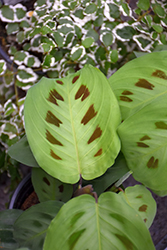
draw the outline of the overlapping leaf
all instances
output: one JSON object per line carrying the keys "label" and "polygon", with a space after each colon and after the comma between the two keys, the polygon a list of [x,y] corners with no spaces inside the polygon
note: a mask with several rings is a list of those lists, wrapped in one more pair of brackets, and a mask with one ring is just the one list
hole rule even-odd
{"label": "overlapping leaf", "polygon": [[151,250],[155,249],[152,242],[149,232],[141,218],[135,210],[125,202],[119,194],[108,192],[101,195],[97,203],[93,197],[89,195],[82,195],[67,202],[61,209],[57,215],[52,221],[48,229],[44,245],[44,250],[57,250],[61,249],[66,250],[83,250],[87,249],[106,250],[113,250],[117,249],[122,250],[132,249],[137,250],[142,248],[144,250]]}
{"label": "overlapping leaf", "polygon": [[126,159],[128,166],[133,172],[135,179],[143,183],[159,195],[165,195],[167,191],[166,175],[167,169],[167,159],[166,155],[167,145],[167,118],[166,114],[167,100],[167,65],[166,61],[167,57],[167,51],[163,51],[161,52],[157,52],[140,57],[127,64],[123,67],[115,74],[109,80],[118,99],[121,109],[122,116],[124,121],[119,127],[118,132],[122,142],[122,151]]}
{"label": "overlapping leaf", "polygon": [[19,242],[20,246],[28,247],[32,250],[42,250],[43,248],[43,244],[48,227],[51,221],[56,215],[63,204],[62,202],[58,201],[48,201],[33,206],[26,210],[16,221],[14,225],[14,238]]}
{"label": "overlapping leaf", "polygon": [[116,132],[117,127],[120,122],[120,113],[117,101],[104,75],[97,69],[87,65],[83,69],[74,74],[71,74],[64,78],[60,79],[48,79],[44,78],[37,84],[31,88],[28,92],[25,103],[25,124],[27,137],[33,153],[39,165],[47,172],[54,177],[59,179],[64,182],[71,183],[76,183],[79,179],[81,174],[84,179],[93,179],[103,174],[113,163],[120,149],[120,142]]}

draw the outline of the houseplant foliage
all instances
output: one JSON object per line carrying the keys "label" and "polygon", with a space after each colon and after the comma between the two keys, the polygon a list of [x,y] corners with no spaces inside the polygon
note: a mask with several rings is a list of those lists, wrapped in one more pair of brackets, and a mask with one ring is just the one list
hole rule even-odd
{"label": "houseplant foliage", "polygon": [[6,154],[8,147],[17,142],[25,134],[23,123],[23,107],[26,91],[44,75],[51,78],[67,76],[68,72],[74,72],[80,69],[87,63],[97,67],[107,76],[109,76],[128,61],[134,58],[134,51],[140,51],[151,52],[159,45],[166,45],[167,6],[165,1],[147,1],[143,0],[133,1],[111,0],[113,1],[93,0],[75,1],[37,0],[34,5],[34,11],[27,11],[26,7],[19,3],[15,6],[9,5],[0,5],[0,20],[5,28],[5,33],[1,43],[9,56],[0,61],[0,82],[1,88],[0,101],[0,115],[1,119],[0,142],[1,172],[6,171],[15,179],[18,175],[16,164]]}
{"label": "houseplant foliage", "polygon": [[[166,105],[166,93],[165,89],[167,76],[166,63],[167,51],[151,53],[138,58],[126,64],[107,80],[99,70],[87,64],[83,69],[64,78],[50,79],[44,78],[29,90],[25,102],[25,129],[30,148],[25,145],[29,158],[35,157],[32,178],[35,190],[39,196],[41,202],[21,214],[15,222],[13,232],[14,238],[20,247],[27,247],[32,250],[71,249],[142,249],[155,249],[148,230],[152,223],[156,212],[156,204],[147,186],[160,195],[166,195],[167,187],[163,176],[166,171],[165,147],[166,129],[166,114],[163,109]],[[130,169],[137,180],[144,184],[126,188],[123,192],[117,185],[119,178],[124,180]],[[84,151],[85,164],[92,162],[92,170],[90,165],[88,175],[81,163]],[[107,187],[102,185],[101,190],[96,191],[98,180],[99,184],[111,180]],[[120,164],[125,170],[113,180],[114,171],[120,172]],[[66,161],[68,151],[73,152],[71,165],[70,160]],[[9,152],[12,156],[12,151],[19,147],[19,142],[11,147]],[[101,128],[100,133],[95,132],[99,126]],[[93,112],[88,112],[93,105]],[[109,147],[112,141],[113,147]],[[103,159],[104,153],[107,159]],[[121,123],[120,114],[123,119]],[[96,89],[98,85],[99,93]],[[108,192],[103,192],[108,188]],[[110,156],[108,161],[108,152]],[[122,151],[123,155],[118,152]]]}

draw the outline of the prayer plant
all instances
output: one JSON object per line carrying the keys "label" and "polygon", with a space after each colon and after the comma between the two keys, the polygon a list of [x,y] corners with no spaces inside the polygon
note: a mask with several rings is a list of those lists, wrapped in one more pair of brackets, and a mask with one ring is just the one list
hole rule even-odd
{"label": "prayer plant", "polygon": [[[24,115],[26,134],[19,142],[9,148],[8,154],[15,159],[32,167],[32,182],[40,202],[23,212],[19,210],[8,210],[0,213],[0,219],[1,232],[6,232],[1,237],[1,246],[7,249],[17,249],[44,250],[109,250],[113,249],[126,250],[134,249],[151,250],[155,248],[148,230],[152,223],[156,212],[156,203],[147,187],[160,196],[165,196],[167,192],[167,114],[166,110],[167,104],[167,51],[163,51],[145,55],[129,62],[108,79],[96,68],[86,64],[82,69],[63,78],[55,79],[42,78],[38,83],[29,89],[25,100]],[[142,185],[138,185],[124,189],[120,186],[131,173]],[[4,239],[8,234],[8,242]]]}

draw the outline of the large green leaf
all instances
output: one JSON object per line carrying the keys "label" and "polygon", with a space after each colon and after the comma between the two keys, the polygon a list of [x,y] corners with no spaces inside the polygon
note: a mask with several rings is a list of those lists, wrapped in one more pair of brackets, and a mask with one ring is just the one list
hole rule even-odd
{"label": "large green leaf", "polygon": [[31,175],[32,182],[34,189],[38,196],[40,202],[42,202],[50,200],[57,200],[65,202],[69,200],[72,196],[73,190],[73,185],[64,183],[47,174],[45,171],[40,168],[33,168],[32,171],[32,177]]}
{"label": "large green leaf", "polygon": [[156,193],[162,196],[167,194],[167,183],[166,179],[167,167],[167,153],[166,155],[167,147],[167,118],[166,114],[167,100],[167,93],[162,94],[146,106],[124,121],[120,126],[118,130],[122,143],[122,151],[125,157],[129,168],[133,171],[133,175],[135,179],[141,182],[151,189]]}
{"label": "large green leaf", "polygon": [[71,74],[64,78],[60,79],[49,79],[43,78],[40,82],[29,89],[25,102],[25,127],[28,140],[33,153],[39,165],[47,172],[54,177],[59,179],[64,182],[71,183],[75,183],[79,180],[81,175],[85,179],[93,179],[103,174],[113,163],[120,149],[120,142],[116,132],[117,127],[120,122],[120,113],[117,101],[109,85],[108,81],[102,73],[97,68],[87,65],[75,74]]}
{"label": "large green leaf", "polygon": [[44,245],[44,250],[79,250],[93,249],[100,250],[116,250],[114,249],[124,250],[130,249],[137,250],[151,250],[155,249],[152,242],[150,234],[143,221],[136,211],[130,206],[126,202],[120,195],[110,192],[102,194],[97,203],[91,195],[82,195],[71,200],[62,207],[56,217],[52,221],[48,229]]}
{"label": "large green leaf", "polygon": [[108,79],[114,92],[118,100],[120,107],[123,120],[132,115],[136,112],[142,108],[147,105],[159,96],[162,98],[166,98],[162,95],[166,94],[167,80],[167,51],[163,51],[159,52],[155,52],[135,59],[126,64],[121,68],[114,74]]}
{"label": "large green leaf", "polygon": [[22,214],[16,221],[14,225],[14,238],[19,242],[20,246],[28,247],[32,250],[42,250],[45,237],[48,227],[51,221],[56,215],[63,204],[62,202],[58,201],[46,201],[33,206],[28,209],[22,213]]}
{"label": "large green leaf", "polygon": [[15,250],[19,245],[15,240],[13,236],[13,226],[16,219],[21,215],[22,211],[20,210],[11,209],[9,210],[5,210],[0,212],[0,249],[7,250]]}
{"label": "large green leaf", "polygon": [[139,214],[145,223],[148,229],[150,227],[154,219],[156,212],[156,203],[151,193],[148,189],[141,185],[134,185],[136,186],[128,187],[125,190],[125,192],[121,192],[118,194],[122,196],[121,197],[125,199],[125,201],[135,209]]}

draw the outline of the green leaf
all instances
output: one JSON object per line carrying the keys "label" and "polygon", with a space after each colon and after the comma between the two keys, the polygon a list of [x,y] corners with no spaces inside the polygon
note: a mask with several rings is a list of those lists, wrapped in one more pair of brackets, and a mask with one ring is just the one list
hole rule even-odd
{"label": "green leaf", "polygon": [[0,11],[2,21],[7,22],[13,22],[14,20],[14,11],[11,5],[3,5],[3,6]]}
{"label": "green leaf", "polygon": [[95,12],[96,12],[97,8],[96,4],[92,3],[89,3],[85,9],[85,13],[87,14],[91,14]]}
{"label": "green leaf", "polygon": [[21,246],[29,247],[32,250],[40,250],[44,248],[42,248],[46,233],[48,229],[48,227],[51,221],[56,215],[63,204],[62,202],[56,201],[49,201],[41,203],[40,203],[31,207],[22,213],[22,215],[15,221],[14,228],[14,237]]}
{"label": "green leaf", "polygon": [[38,77],[34,71],[30,68],[27,68],[23,66],[19,66],[21,67],[18,67],[18,71],[17,76],[16,76],[19,81],[25,83],[35,82],[38,78]]}
{"label": "green leaf", "polygon": [[130,205],[134,208],[141,217],[145,223],[148,229],[150,227],[153,221],[156,214],[156,203],[150,191],[143,186],[139,185],[134,185],[136,186],[126,188],[125,191],[126,192],[120,192],[119,195]]}
{"label": "green leaf", "polygon": [[136,33],[134,29],[130,26],[125,26],[121,28],[117,28],[116,31],[117,35],[124,39],[131,39],[135,34]]}
{"label": "green leaf", "polygon": [[108,4],[109,8],[110,16],[113,18],[119,18],[120,15],[119,8],[117,5],[111,3],[110,5],[110,3]]}
{"label": "green leaf", "polygon": [[110,56],[111,62],[116,63],[118,60],[118,51],[116,50],[112,50],[110,54]]}
{"label": "green leaf", "polygon": [[18,65],[22,64],[27,55],[27,52],[23,51],[17,51],[14,55],[15,64],[16,62]]}
{"label": "green leaf", "polygon": [[160,33],[163,31],[163,27],[161,25],[157,24],[152,24],[153,29],[157,32]]}
{"label": "green leaf", "polygon": [[26,9],[23,5],[22,7],[15,8],[15,13],[17,17],[18,21],[22,19],[26,16]]}
{"label": "green leaf", "polygon": [[120,149],[120,142],[116,132],[117,127],[120,122],[120,117],[118,104],[105,76],[97,69],[89,65],[85,65],[85,67],[75,74],[71,74],[64,78],[60,79],[52,79],[42,78],[40,82],[29,89],[25,103],[25,122],[26,132],[30,146],[35,157],[40,166],[47,172],[54,177],[68,183],[76,183],[80,178],[80,174],[85,179],[93,179],[103,174],[113,163]]}
{"label": "green leaf", "polygon": [[5,72],[7,68],[6,62],[5,61],[1,59],[0,62],[0,75],[3,75]]}
{"label": "green leaf", "polygon": [[18,243],[15,240],[13,236],[13,230],[14,232],[13,226],[16,219],[20,216],[23,211],[19,210],[12,209],[8,210],[0,211],[0,247],[1,248],[5,250],[14,250],[18,247],[19,247]]}
{"label": "green leaf", "polygon": [[18,23],[9,23],[9,25],[8,23],[6,27],[7,33],[8,35],[13,34],[17,32],[18,32],[19,28],[19,27]]}
{"label": "green leaf", "polygon": [[166,94],[167,80],[167,66],[166,68],[167,51],[162,51],[160,52],[156,52],[137,58],[125,65],[112,76],[110,77],[109,81],[111,84],[113,90],[116,95],[120,105],[122,116],[124,122],[119,126],[118,130],[122,143],[122,151],[126,159],[128,166],[133,172],[134,178],[141,182],[159,194],[163,194],[167,193],[165,174],[167,170],[167,161],[165,152],[167,148],[166,140],[167,136],[166,129],[167,123],[165,111],[164,107],[167,107],[167,98]]}
{"label": "green leaf", "polygon": [[138,0],[137,6],[142,10],[148,10],[150,6],[150,0]]}
{"label": "green leaf", "polygon": [[63,37],[59,32],[53,32],[52,34],[58,46],[59,47],[63,47],[64,38]]}
{"label": "green leaf", "polygon": [[103,32],[100,37],[102,41],[106,47],[111,45],[113,41],[113,37],[111,33],[107,32]]}
{"label": "green leaf", "polygon": [[87,48],[91,47],[94,42],[94,39],[91,37],[87,37],[83,40],[82,41],[82,45],[86,48]]}
{"label": "green leaf", "polygon": [[28,166],[33,167],[39,167],[30,149],[26,136],[25,135],[22,139],[15,144],[10,147],[9,146],[8,152],[9,156],[17,161],[22,163]]}
{"label": "green leaf", "polygon": [[34,168],[32,171],[32,181],[34,189],[38,196],[40,202],[42,202],[50,200],[54,200],[66,202],[72,197],[73,190],[73,186],[69,184],[66,184],[56,179],[49,175],[44,171],[40,168]]}
{"label": "green leaf", "polygon": [[165,11],[164,7],[162,7],[162,5],[156,2],[156,4],[153,4],[153,8],[156,14],[161,17],[165,17],[166,13],[166,9]]}
{"label": "green leaf", "polygon": [[44,245],[44,250],[61,249],[65,250],[70,249],[76,250],[95,249],[107,250],[116,249],[122,250],[133,249],[140,249],[141,245],[143,250],[153,250],[155,249],[150,236],[149,232],[138,213],[123,200],[121,196],[115,193],[108,192],[101,195],[97,203],[93,197],[89,195],[82,195],[71,200],[64,205],[60,210],[57,216],[52,221],[48,229]]}

